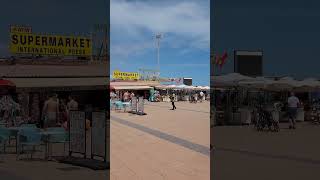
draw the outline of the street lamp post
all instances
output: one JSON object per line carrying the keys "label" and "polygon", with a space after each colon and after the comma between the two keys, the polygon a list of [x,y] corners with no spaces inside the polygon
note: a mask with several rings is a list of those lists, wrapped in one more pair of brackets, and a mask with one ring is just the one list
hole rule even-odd
{"label": "street lamp post", "polygon": [[158,75],[160,78],[160,41],[162,37],[162,35],[163,34],[159,33],[156,35],[157,45],[157,61],[158,65],[157,63],[158,67]]}

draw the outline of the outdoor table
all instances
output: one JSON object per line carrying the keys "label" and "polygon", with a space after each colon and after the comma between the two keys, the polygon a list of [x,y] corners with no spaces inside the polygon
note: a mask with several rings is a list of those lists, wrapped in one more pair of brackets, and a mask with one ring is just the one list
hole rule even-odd
{"label": "outdoor table", "polygon": [[[14,136],[16,139],[16,153],[18,153],[18,134],[21,129],[24,129],[21,127],[12,127],[8,128],[10,132],[10,136]],[[9,139],[9,143],[10,145],[10,141]]]}
{"label": "outdoor table", "polygon": [[49,154],[50,148],[48,147],[49,145],[49,139],[51,135],[54,135],[65,134],[65,132],[61,132],[49,131],[51,132],[45,131],[40,132],[41,135],[43,140],[45,143],[45,158],[47,159],[51,158],[48,156],[50,156],[50,152]]}

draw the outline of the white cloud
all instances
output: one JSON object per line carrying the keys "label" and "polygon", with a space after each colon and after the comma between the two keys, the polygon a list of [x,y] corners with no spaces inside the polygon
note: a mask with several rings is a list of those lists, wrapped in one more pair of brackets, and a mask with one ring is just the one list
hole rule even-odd
{"label": "white cloud", "polygon": [[169,3],[155,3],[156,1],[141,2],[137,1],[131,2],[120,0],[111,0],[111,11],[110,15],[111,21],[111,48],[112,54],[129,56],[132,53],[137,53],[149,50],[156,47],[152,35],[158,32],[163,32],[164,34],[163,44],[173,48],[179,48],[183,47],[188,48],[195,48],[205,50],[209,49],[210,35],[210,19],[209,4],[206,6],[198,1],[166,1]]}

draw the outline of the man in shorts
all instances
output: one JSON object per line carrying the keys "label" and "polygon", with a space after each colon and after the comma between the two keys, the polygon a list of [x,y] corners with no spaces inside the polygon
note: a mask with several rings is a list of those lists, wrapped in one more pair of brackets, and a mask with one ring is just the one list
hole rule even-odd
{"label": "man in shorts", "polygon": [[43,109],[43,114],[45,119],[44,120],[44,127],[46,128],[51,127],[55,127],[57,124],[58,116],[57,116],[59,112],[59,105],[57,97],[55,94],[51,94],[49,98],[45,103]]}
{"label": "man in shorts", "polygon": [[299,99],[297,98],[293,92],[292,92],[290,97],[288,99],[288,109],[290,124],[289,128],[291,129],[295,129],[296,128],[295,123],[296,125],[296,120],[297,110],[300,103]]}

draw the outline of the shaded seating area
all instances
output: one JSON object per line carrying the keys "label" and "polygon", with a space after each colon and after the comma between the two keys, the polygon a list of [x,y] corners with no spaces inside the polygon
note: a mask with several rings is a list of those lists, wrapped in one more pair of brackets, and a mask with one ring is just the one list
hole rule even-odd
{"label": "shaded seating area", "polygon": [[[33,157],[36,152],[40,152],[44,154],[44,159],[49,159],[53,155],[52,151],[53,147],[53,144],[64,144],[63,153],[65,157],[66,145],[69,141],[68,133],[65,129],[60,127],[56,127],[44,129],[40,129],[34,124],[24,124],[18,127],[9,127],[11,128],[1,127],[0,130],[0,145],[1,149],[0,152],[4,153],[8,153],[7,148],[10,147],[15,147],[16,159],[20,160],[22,155],[30,155],[30,159],[33,159]],[[16,143],[12,143],[13,140]]]}

